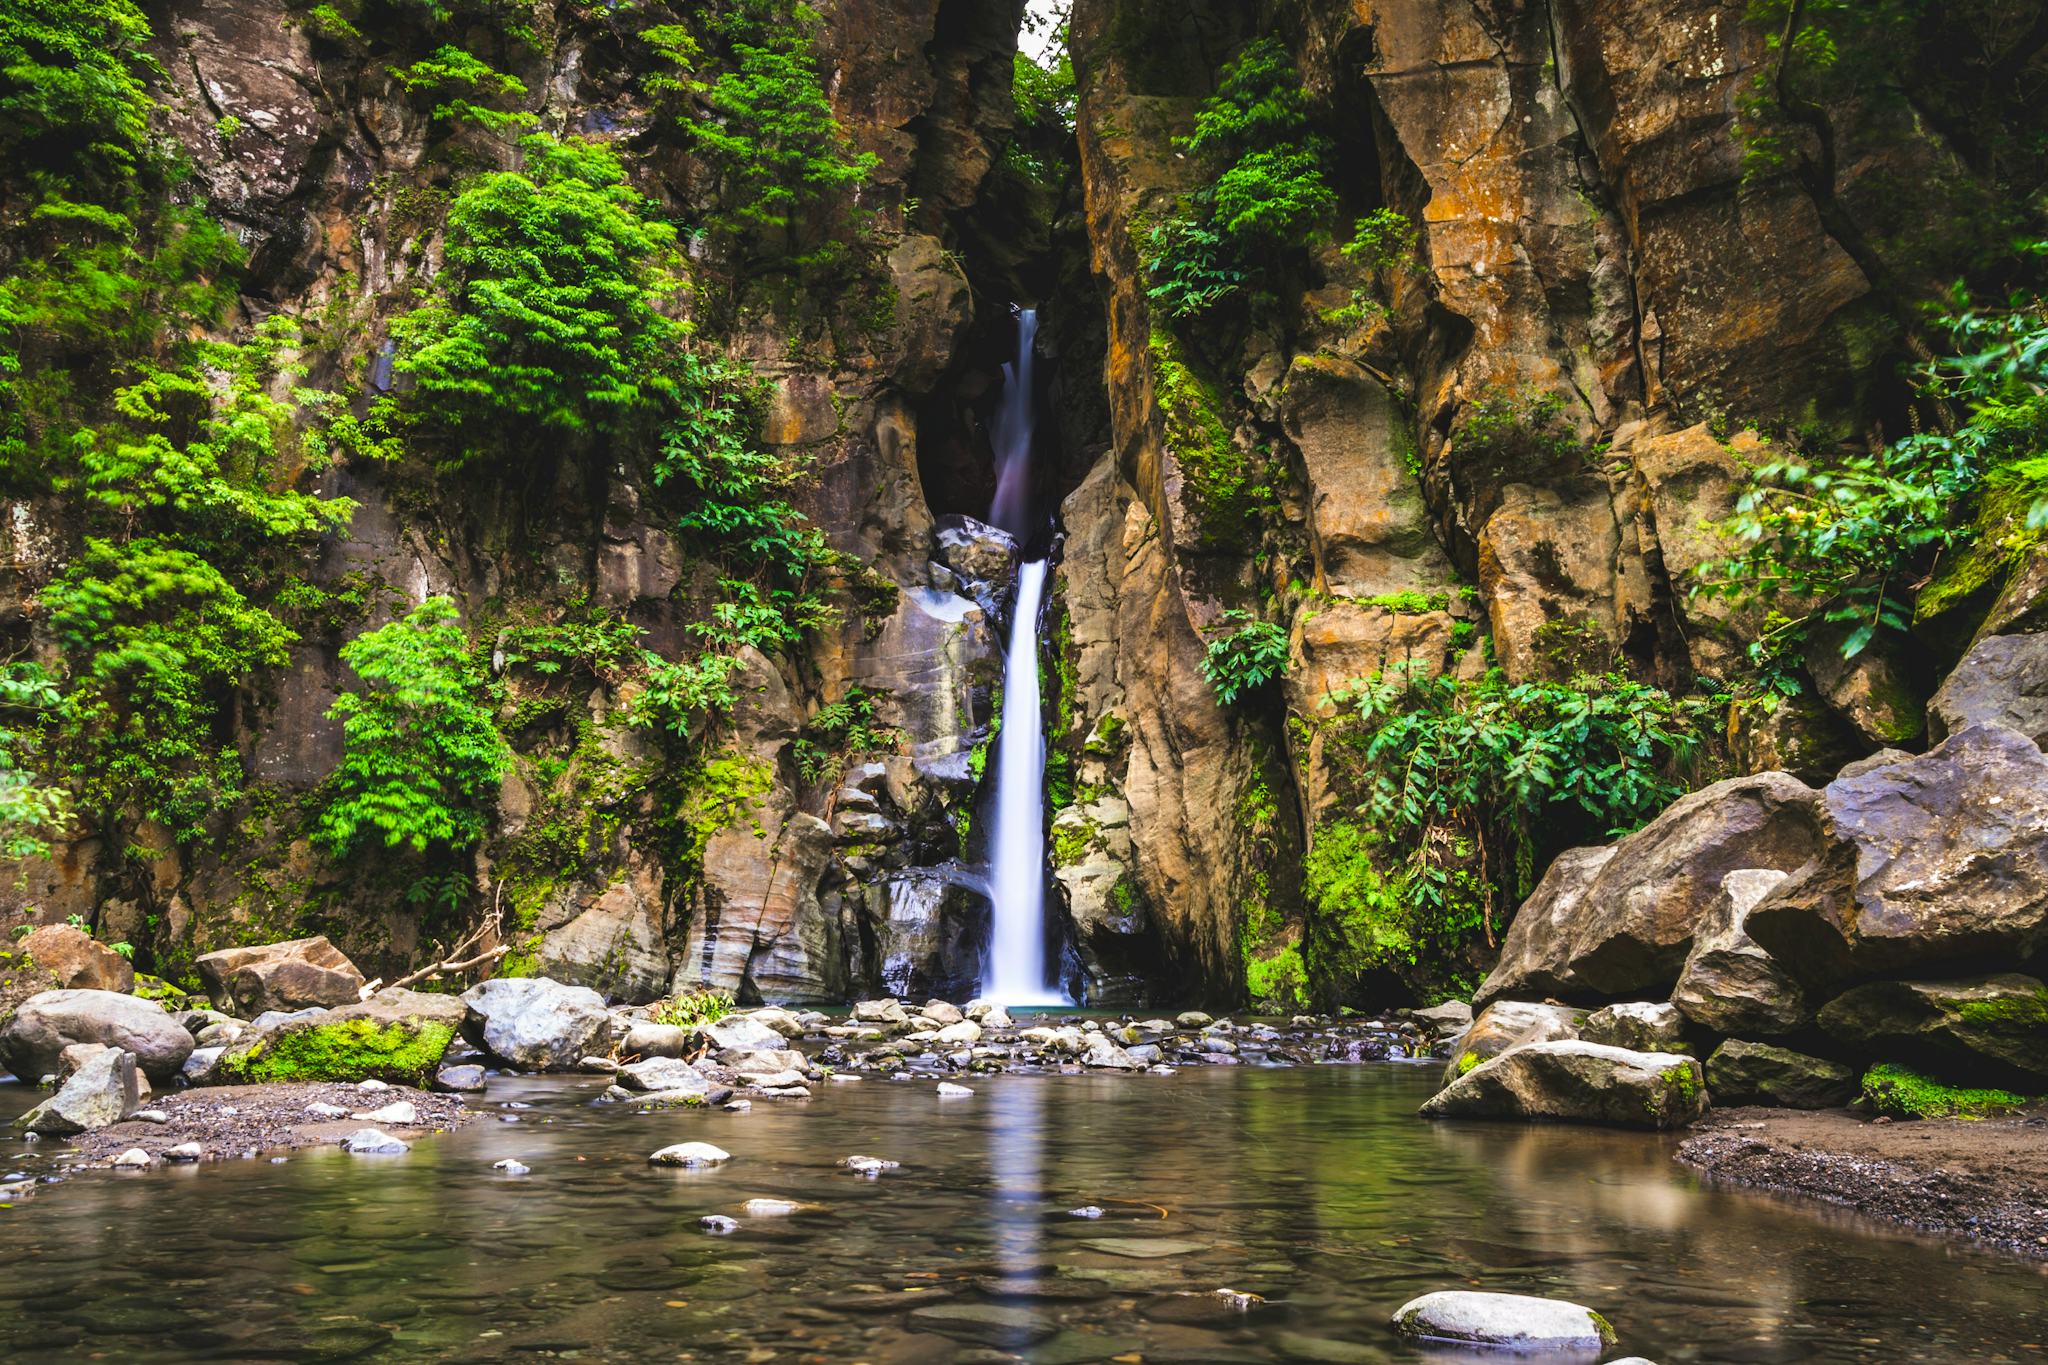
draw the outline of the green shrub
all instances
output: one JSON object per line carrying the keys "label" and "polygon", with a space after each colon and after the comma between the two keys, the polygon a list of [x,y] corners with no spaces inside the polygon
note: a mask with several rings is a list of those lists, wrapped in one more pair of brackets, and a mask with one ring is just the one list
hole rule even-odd
{"label": "green shrub", "polygon": [[69,797],[62,789],[45,783],[28,765],[37,760],[47,731],[51,728],[60,702],[59,691],[40,666],[28,661],[0,665],[0,857],[19,859],[47,853],[50,838],[62,832],[69,824]]}
{"label": "green shrub", "polygon": [[432,109],[432,117],[442,120],[469,120],[495,133],[535,124],[538,117],[524,111],[492,108],[492,104],[524,100],[528,90],[520,80],[498,71],[464,49],[446,44],[431,56],[392,71],[392,78],[409,93],[429,95],[441,101]]}
{"label": "green shrub", "polygon": [[1907,1068],[1892,1064],[1879,1064],[1870,1068],[1862,1079],[1860,1099],[1865,1106],[1880,1114],[1905,1119],[1927,1119],[1942,1118],[1976,1119],[2017,1110],[2027,1103],[2026,1097],[2004,1090],[1953,1087],[1937,1082]]}
{"label": "green shrub", "polygon": [[1285,675],[1288,659],[1288,635],[1282,626],[1260,620],[1243,609],[1230,609],[1222,617],[1227,628],[1213,635],[1206,645],[1202,666],[1203,674],[1214,689],[1221,704],[1228,706]]}
{"label": "green shrub", "polygon": [[722,990],[705,988],[665,998],[650,1009],[649,1017],[652,1022],[665,1025],[687,1027],[716,1022],[730,1015],[737,1006],[731,993]]}
{"label": "green shrub", "polygon": [[1197,318],[1243,293],[1256,302],[1270,295],[1274,275],[1297,260],[1304,248],[1324,236],[1338,200],[1324,173],[1329,141],[1311,130],[1307,102],[1291,58],[1278,38],[1256,39],[1222,71],[1218,87],[1197,112],[1193,133],[1175,144],[1212,172],[1175,214],[1155,225],[1145,240],[1151,299],[1173,319]]}
{"label": "green shrub", "polygon": [[430,598],[405,617],[355,639],[341,649],[341,659],[354,670],[364,687],[342,693],[328,713],[343,724],[344,751],[317,826],[316,840],[336,854],[349,853],[370,837],[388,848],[463,850],[486,834],[486,813],[508,762],[506,748],[481,697],[482,685],[469,656],[469,643],[449,598]]}

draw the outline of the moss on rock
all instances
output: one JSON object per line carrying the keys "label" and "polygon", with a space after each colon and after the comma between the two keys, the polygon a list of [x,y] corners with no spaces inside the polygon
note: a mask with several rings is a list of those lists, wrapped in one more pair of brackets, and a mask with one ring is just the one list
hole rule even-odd
{"label": "moss on rock", "polygon": [[1951,1118],[1973,1120],[2016,1110],[2028,1102],[2024,1096],[2005,1090],[1948,1086],[1897,1064],[1877,1064],[1864,1075],[1861,1088],[1861,1101],[1879,1114],[1895,1118],[1916,1119]]}
{"label": "moss on rock", "polygon": [[249,1049],[222,1056],[215,1074],[225,1083],[380,1080],[418,1086],[427,1083],[456,1033],[454,1024],[433,1020],[379,1022],[361,1017],[284,1030],[255,1042]]}

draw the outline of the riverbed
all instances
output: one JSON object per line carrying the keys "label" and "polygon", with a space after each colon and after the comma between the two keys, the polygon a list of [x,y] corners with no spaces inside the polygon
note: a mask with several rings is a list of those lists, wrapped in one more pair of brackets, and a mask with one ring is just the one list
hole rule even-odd
{"label": "riverbed", "polygon": [[[833,1082],[808,1101],[756,1102],[750,1111],[632,1114],[592,1103],[601,1081],[498,1078],[476,1103],[484,1119],[394,1157],[357,1157],[326,1149],[130,1174],[83,1173],[0,1212],[0,1358],[30,1360],[276,1361],[545,1359],[940,1362],[997,1360],[999,1350],[1033,1361],[1406,1362],[1437,1358],[1393,1340],[1384,1324],[1395,1306],[1430,1289],[1471,1288],[1566,1297],[1606,1313],[1629,1352],[1672,1363],[2048,1360],[2048,1268],[1753,1194],[1706,1188],[1670,1158],[1677,1139],[1579,1128],[1426,1124],[1413,1116],[1435,1079],[1434,1066],[1371,1064],[1280,1069],[1225,1067],[1143,1077],[1007,1076],[976,1080],[971,1098],[941,1099],[930,1082]],[[649,1168],[648,1153],[690,1139],[727,1148],[731,1162],[702,1172]],[[901,1168],[864,1180],[836,1165],[855,1152],[900,1161]],[[779,1218],[744,1211],[749,1198],[795,1200],[803,1209]],[[33,1093],[2,1086],[0,1120],[28,1107]],[[698,1221],[717,1213],[741,1225],[719,1236]],[[491,1169],[508,1156],[532,1168],[516,1178]]]}

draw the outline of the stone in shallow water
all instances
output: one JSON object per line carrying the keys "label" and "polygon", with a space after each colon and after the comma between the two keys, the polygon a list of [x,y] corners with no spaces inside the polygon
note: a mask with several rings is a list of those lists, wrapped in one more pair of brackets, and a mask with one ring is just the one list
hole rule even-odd
{"label": "stone in shallow water", "polygon": [[1136,1259],[1160,1259],[1198,1254],[1209,1249],[1207,1244],[1179,1239],[1106,1237],[1086,1239],[1080,1245],[1109,1254]]}
{"label": "stone in shallow water", "polygon": [[375,1124],[388,1124],[396,1126],[418,1126],[418,1116],[416,1107],[408,1101],[400,1100],[374,1110],[354,1114],[353,1118]]}
{"label": "stone in shallow water", "polygon": [[843,1158],[838,1164],[856,1175],[873,1178],[886,1171],[900,1168],[900,1163],[892,1160],[857,1154]]}
{"label": "stone in shallow water", "polygon": [[764,1197],[747,1200],[742,1207],[744,1213],[757,1217],[776,1217],[793,1215],[801,1210],[802,1205],[794,1201]]}
{"label": "stone in shallow water", "polygon": [[506,1158],[493,1163],[493,1169],[507,1175],[514,1176],[520,1176],[530,1173],[530,1168],[516,1159]]}
{"label": "stone in shallow water", "polygon": [[651,1164],[689,1168],[695,1168],[724,1163],[730,1159],[730,1153],[712,1144],[701,1142],[688,1142],[663,1148],[650,1155],[648,1159]]}
{"label": "stone in shallow water", "polygon": [[341,1143],[343,1150],[352,1154],[374,1155],[401,1154],[410,1150],[408,1144],[373,1127],[358,1130],[344,1138]]}
{"label": "stone in shallow water", "polygon": [[1068,1210],[1068,1216],[1086,1219],[1098,1219],[1105,1216],[1106,1211],[1098,1206],[1088,1205]]}
{"label": "stone in shallow water", "polygon": [[114,1157],[111,1162],[114,1167],[124,1169],[135,1169],[146,1168],[153,1164],[151,1158],[147,1152],[139,1148],[131,1148]]}
{"label": "stone in shallow water", "polygon": [[727,1234],[737,1230],[741,1226],[737,1220],[725,1215],[707,1215],[699,1218],[699,1225],[707,1231],[717,1235]]}
{"label": "stone in shallow water", "polygon": [[911,1323],[920,1328],[956,1338],[1009,1347],[1026,1346],[1050,1337],[1058,1330],[1054,1323],[1030,1309],[999,1305],[947,1302],[914,1309],[909,1316]]}
{"label": "stone in shallow water", "polygon": [[970,1097],[975,1093],[971,1088],[948,1082],[940,1082],[935,1091],[940,1098],[961,1098]]}
{"label": "stone in shallow water", "polygon": [[474,1063],[442,1067],[435,1076],[434,1089],[451,1093],[465,1093],[481,1091],[485,1088],[487,1078],[485,1068]]}
{"label": "stone in shallow water", "polygon": [[1529,1296],[1461,1291],[1439,1291],[1413,1299],[1396,1311],[1391,1323],[1399,1334],[1413,1338],[1525,1352],[1584,1353],[1589,1361],[1616,1342],[1615,1334],[1602,1316],[1578,1304]]}
{"label": "stone in shallow water", "polygon": [[204,1147],[196,1141],[178,1145],[165,1150],[162,1155],[165,1160],[171,1162],[198,1162],[205,1156]]}

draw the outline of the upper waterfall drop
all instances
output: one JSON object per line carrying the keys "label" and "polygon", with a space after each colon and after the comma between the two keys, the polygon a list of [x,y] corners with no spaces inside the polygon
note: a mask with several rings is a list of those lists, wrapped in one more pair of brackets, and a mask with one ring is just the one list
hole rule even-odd
{"label": "upper waterfall drop", "polygon": [[[1050,567],[1046,557],[1020,565],[1008,639],[1001,727],[997,748],[990,888],[993,909],[991,946],[983,977],[983,995],[1006,1004],[1065,1004],[1065,997],[1048,983],[1046,956],[1045,739],[1042,716],[1038,651],[1038,623]],[[1032,358],[1037,322],[1035,309],[1018,310],[1016,360],[1004,369],[1006,381],[993,433],[998,482],[989,520],[1027,544],[1037,528],[1033,520],[1031,456],[1034,432]]]}

